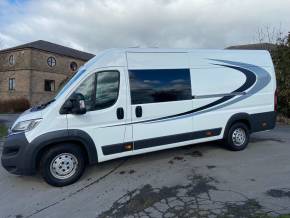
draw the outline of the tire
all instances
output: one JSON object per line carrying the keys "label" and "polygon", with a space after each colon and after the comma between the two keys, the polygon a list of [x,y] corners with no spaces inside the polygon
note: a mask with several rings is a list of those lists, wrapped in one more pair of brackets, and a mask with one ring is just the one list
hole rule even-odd
{"label": "tire", "polygon": [[40,161],[40,168],[41,174],[44,180],[49,184],[53,186],[60,187],[64,186],[69,185],[77,181],[82,175],[84,171],[85,167],[85,163],[84,156],[83,152],[81,148],[73,144],[60,144],[51,148],[45,152]]}
{"label": "tire", "polygon": [[243,123],[234,123],[230,128],[225,139],[225,142],[228,149],[233,151],[237,151],[244,150],[247,146],[249,142],[249,130],[248,126]]}

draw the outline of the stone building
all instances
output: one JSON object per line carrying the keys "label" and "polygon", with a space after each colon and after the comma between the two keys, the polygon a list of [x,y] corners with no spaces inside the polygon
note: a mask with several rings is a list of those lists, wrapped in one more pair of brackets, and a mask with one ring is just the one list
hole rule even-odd
{"label": "stone building", "polygon": [[76,72],[78,68],[94,56],[94,55],[59,45],[45,41],[40,40],[0,51],[0,100],[16,98],[27,98],[32,105],[39,104],[48,101],[55,95],[59,88],[69,78]]}

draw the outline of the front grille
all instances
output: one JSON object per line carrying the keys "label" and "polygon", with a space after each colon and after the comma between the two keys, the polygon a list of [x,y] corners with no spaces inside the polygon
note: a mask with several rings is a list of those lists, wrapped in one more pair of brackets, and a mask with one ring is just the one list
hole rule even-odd
{"label": "front grille", "polygon": [[12,148],[8,147],[4,147],[3,151],[3,155],[7,155],[11,156],[16,155],[19,151],[19,147],[10,147]]}

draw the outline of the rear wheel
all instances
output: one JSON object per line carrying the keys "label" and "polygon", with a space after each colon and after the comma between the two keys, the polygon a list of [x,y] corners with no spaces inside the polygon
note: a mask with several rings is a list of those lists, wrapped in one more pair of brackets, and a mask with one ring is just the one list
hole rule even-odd
{"label": "rear wheel", "polygon": [[248,126],[243,123],[236,123],[232,125],[229,130],[226,138],[225,139],[226,144],[228,149],[232,150],[233,151],[238,151],[242,150],[246,148],[249,142],[249,130]]}
{"label": "rear wheel", "polygon": [[47,183],[51,185],[60,187],[68,185],[73,183],[79,179],[82,175],[84,171],[85,165],[84,156],[81,148],[73,144],[61,144],[56,146],[55,146],[50,149],[42,156],[40,164],[40,168],[42,176]]}

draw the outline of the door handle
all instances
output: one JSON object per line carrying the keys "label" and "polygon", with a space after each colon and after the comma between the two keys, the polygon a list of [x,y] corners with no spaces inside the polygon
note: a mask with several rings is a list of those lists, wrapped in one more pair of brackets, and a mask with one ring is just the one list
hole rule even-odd
{"label": "door handle", "polygon": [[142,107],[141,106],[137,106],[135,109],[136,118],[137,117],[139,117],[137,118],[142,117]]}
{"label": "door handle", "polygon": [[124,109],[122,107],[118,107],[120,108],[117,108],[116,114],[118,119],[119,119],[119,120],[124,118]]}

